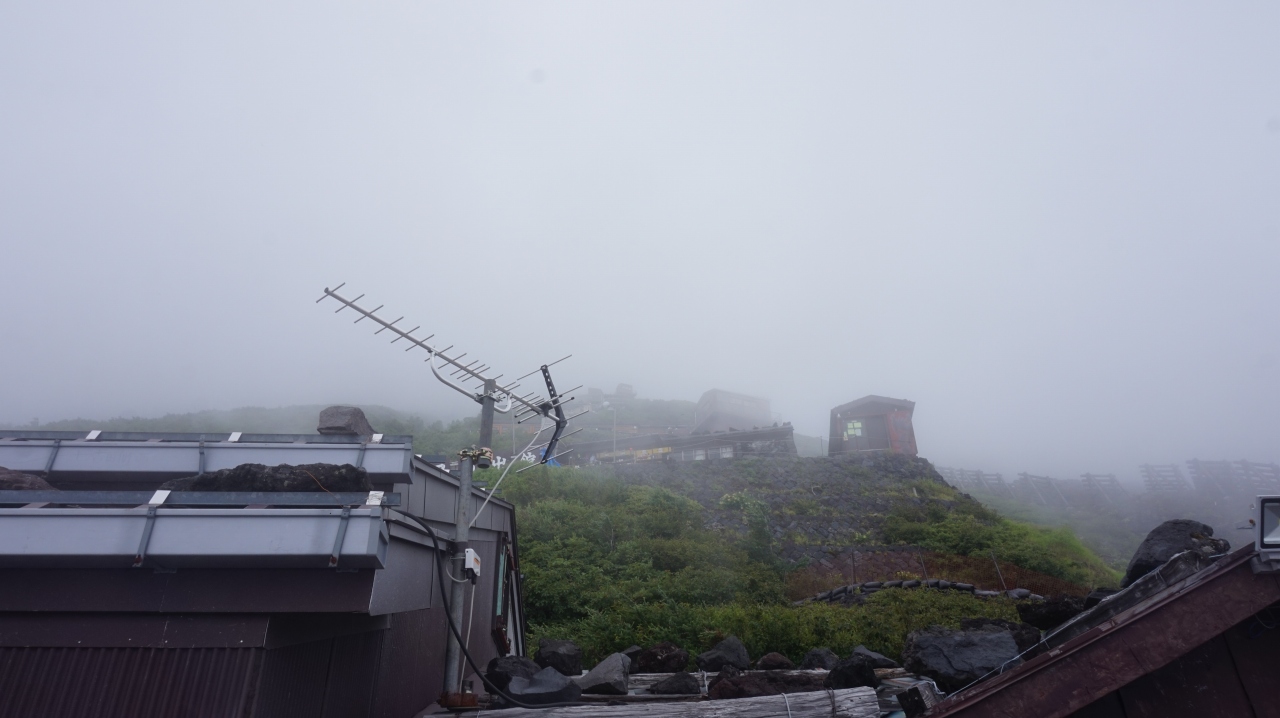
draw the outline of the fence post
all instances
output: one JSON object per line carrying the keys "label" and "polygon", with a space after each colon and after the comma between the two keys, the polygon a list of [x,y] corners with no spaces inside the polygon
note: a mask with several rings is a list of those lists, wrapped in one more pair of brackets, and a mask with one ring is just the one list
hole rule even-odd
{"label": "fence post", "polygon": [[990,552],[996,571],[1002,587],[1002,590],[1007,591],[1007,585],[1004,580],[997,561],[996,556],[993,549]]}

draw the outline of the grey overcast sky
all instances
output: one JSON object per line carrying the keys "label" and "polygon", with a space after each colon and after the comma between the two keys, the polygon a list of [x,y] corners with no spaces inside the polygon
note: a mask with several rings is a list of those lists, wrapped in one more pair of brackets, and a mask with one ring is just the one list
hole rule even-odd
{"label": "grey overcast sky", "polygon": [[466,400],[436,385],[422,363],[312,301],[339,282],[513,376],[571,352],[558,380],[607,388],[628,381],[646,398],[694,398],[712,386],[763,395],[801,433],[824,433],[830,407],[872,393],[915,400],[920,453],[944,465],[1069,476],[1095,470],[1135,477],[1138,464],[1200,457],[1280,461],[1280,2],[867,3],[737,2],[281,3],[6,2],[0,5],[0,422],[323,402],[380,403],[442,417],[471,412]]}

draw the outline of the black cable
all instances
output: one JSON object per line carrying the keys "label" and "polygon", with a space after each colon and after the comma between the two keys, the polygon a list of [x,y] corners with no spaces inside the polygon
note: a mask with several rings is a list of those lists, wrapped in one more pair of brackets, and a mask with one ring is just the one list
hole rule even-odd
{"label": "black cable", "polygon": [[[467,649],[459,631],[453,621],[446,590],[452,584],[446,583],[440,555],[440,540],[435,532],[424,519],[410,514],[403,514],[413,519],[426,530],[431,537],[435,546],[437,554],[434,559],[440,581],[442,601],[448,624],[454,636],[458,641],[459,647],[467,662],[481,679],[490,691],[512,705],[523,708],[571,707],[586,705],[580,702],[566,702],[539,704],[527,704],[516,700],[493,684],[479,667]],[[446,686],[447,693],[451,686]]]}

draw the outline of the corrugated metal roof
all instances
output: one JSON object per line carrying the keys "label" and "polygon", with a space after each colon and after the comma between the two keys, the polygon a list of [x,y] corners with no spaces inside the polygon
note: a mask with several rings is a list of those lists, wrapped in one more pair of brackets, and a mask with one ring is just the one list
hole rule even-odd
{"label": "corrugated metal roof", "polygon": [[0,648],[0,716],[30,718],[116,718],[123,715],[135,718],[183,716],[193,718],[240,718],[246,709],[262,650],[205,648],[177,649],[119,648]]}

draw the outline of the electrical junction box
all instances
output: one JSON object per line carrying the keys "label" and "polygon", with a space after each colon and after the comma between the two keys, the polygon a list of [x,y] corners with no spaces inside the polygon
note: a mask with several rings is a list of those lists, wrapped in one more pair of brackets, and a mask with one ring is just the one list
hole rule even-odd
{"label": "electrical junction box", "polygon": [[481,573],[481,560],[477,552],[469,548],[465,550],[464,565],[464,570],[473,573],[477,578]]}

